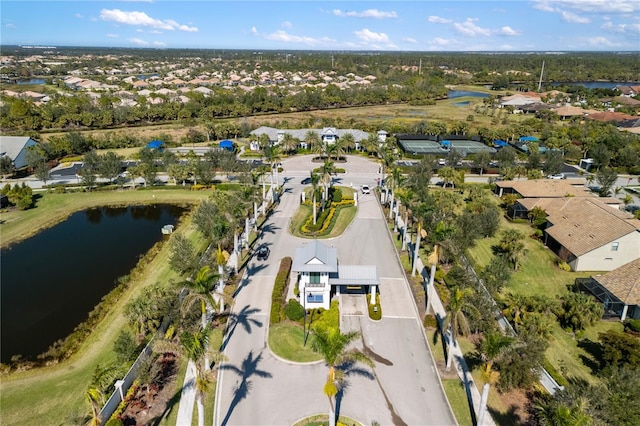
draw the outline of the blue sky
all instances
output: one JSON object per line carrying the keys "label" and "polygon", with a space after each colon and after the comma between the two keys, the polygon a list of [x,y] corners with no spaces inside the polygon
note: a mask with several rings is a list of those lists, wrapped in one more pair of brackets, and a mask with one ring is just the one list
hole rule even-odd
{"label": "blue sky", "polygon": [[170,48],[327,50],[444,51],[618,51],[623,50],[640,51],[640,0],[579,0],[427,1],[241,1],[171,1],[167,0],[139,1],[2,1],[0,7],[0,44],[70,46],[94,46]]}

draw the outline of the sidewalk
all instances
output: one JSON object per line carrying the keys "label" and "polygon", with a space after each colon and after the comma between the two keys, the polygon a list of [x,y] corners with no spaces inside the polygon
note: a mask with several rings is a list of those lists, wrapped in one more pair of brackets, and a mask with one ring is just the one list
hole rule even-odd
{"label": "sidewalk", "polygon": [[[466,389],[468,397],[471,399],[474,409],[475,419],[477,419],[480,411],[481,394],[477,387],[466,363],[461,348],[455,341],[453,345],[448,345],[446,350],[452,350],[453,354],[453,366],[455,366],[457,373]],[[446,316],[446,310],[441,301],[435,289],[431,289],[431,296],[429,302],[432,308],[441,328]],[[429,285],[429,270],[423,266],[422,260],[418,257],[417,262],[417,271]],[[495,426],[495,422],[487,410],[484,417],[483,426]],[[401,217],[398,216],[398,228],[401,232],[405,226]],[[449,343],[450,337],[448,331],[445,336]]]}

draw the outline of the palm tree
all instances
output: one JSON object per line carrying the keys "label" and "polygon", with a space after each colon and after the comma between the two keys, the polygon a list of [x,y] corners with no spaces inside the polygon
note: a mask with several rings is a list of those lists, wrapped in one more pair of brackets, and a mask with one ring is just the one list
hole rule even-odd
{"label": "palm tree", "polygon": [[339,140],[344,148],[345,148],[348,153],[351,149],[355,149],[355,140],[354,136],[350,133],[345,133]]}
{"label": "palm tree", "polygon": [[286,153],[293,153],[296,149],[299,143],[299,142],[293,135],[289,133],[285,133],[283,138],[281,142],[282,148]]}
{"label": "palm tree", "polygon": [[330,157],[326,157],[324,162],[321,168],[322,170],[322,174],[321,181],[324,189],[323,194],[323,201],[327,201],[330,187],[332,186],[332,175],[335,171],[334,162],[330,160]]}
{"label": "palm tree", "polygon": [[473,293],[472,288],[466,288],[462,289],[457,287],[452,290],[444,323],[444,329],[450,331],[450,337],[449,346],[447,352],[447,358],[446,371],[450,370],[452,364],[453,356],[452,345],[457,346],[456,339],[459,334],[465,335],[470,332],[469,324],[463,310],[473,308],[468,299]]}
{"label": "palm tree", "polygon": [[516,340],[495,331],[485,333],[483,339],[480,343],[480,350],[481,356],[485,364],[484,374],[489,378],[498,373],[493,371],[493,365]]}
{"label": "palm tree", "polygon": [[154,352],[165,352],[180,353],[186,356],[190,362],[188,368],[193,368],[195,374],[194,383],[196,391],[196,400],[198,416],[198,426],[204,426],[204,396],[210,391],[214,381],[215,375],[211,367],[209,359],[212,358],[216,366],[221,362],[226,360],[225,356],[217,351],[212,351],[209,347],[209,337],[211,329],[206,327],[193,332],[187,331],[182,332],[179,339],[179,345],[175,341],[163,340],[159,340],[154,344]]}
{"label": "palm tree", "polygon": [[312,171],[310,171],[310,179],[312,187],[312,192],[313,214],[313,224],[315,225],[317,222],[317,211],[316,198],[317,188],[320,181],[320,176]]}
{"label": "palm tree", "polygon": [[[218,244],[218,247],[214,255],[214,259],[218,269],[218,292],[224,294],[225,278],[224,266],[227,264],[228,256],[221,248],[220,244]],[[220,311],[224,311],[224,299],[220,295],[216,294],[220,307]]]}
{"label": "palm tree", "polygon": [[201,306],[201,328],[204,329],[207,325],[207,313],[209,309],[217,309],[219,306],[212,294],[214,287],[213,283],[214,275],[212,274],[209,266],[202,266],[197,273],[195,279],[188,279],[182,283],[189,293],[184,297],[181,308],[184,317],[195,302],[200,302]]}
{"label": "palm tree", "polygon": [[97,426],[101,425],[101,419],[100,414],[101,408],[104,404],[104,396],[102,392],[96,387],[91,386],[85,393],[85,399],[89,404],[91,408],[91,413],[89,421],[87,423],[88,426]]}
{"label": "palm tree", "polygon": [[503,232],[499,245],[499,246],[505,256],[513,266],[515,271],[517,271],[522,256],[526,254],[527,250],[523,241],[525,237],[523,233],[515,229],[508,229]]}
{"label": "palm tree", "polygon": [[373,363],[371,359],[358,349],[347,349],[350,343],[361,335],[357,332],[353,332],[342,334],[338,328],[328,328],[319,327],[314,330],[314,338],[312,342],[312,349],[322,355],[329,370],[326,382],[323,389],[324,393],[328,398],[330,403],[329,422],[330,426],[335,426],[336,419],[335,406],[335,398],[340,389],[345,385],[346,379],[346,373],[344,368],[349,364],[359,362],[373,368]]}

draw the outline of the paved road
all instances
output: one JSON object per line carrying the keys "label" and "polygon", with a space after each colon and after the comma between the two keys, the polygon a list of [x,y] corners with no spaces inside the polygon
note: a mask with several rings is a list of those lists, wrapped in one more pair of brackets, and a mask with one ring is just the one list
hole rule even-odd
{"label": "paved road", "polygon": [[[364,296],[343,296],[344,314],[341,319],[342,330],[361,330],[364,339],[357,344],[376,360],[375,374],[350,376],[348,387],[340,399],[339,412],[367,424],[376,421],[383,425],[395,424],[446,425],[455,423],[440,384],[409,289],[397,260],[381,210],[374,195],[361,195],[358,216],[342,237],[326,241],[336,246],[340,263],[348,264],[377,264],[381,280],[381,295],[384,318],[374,323],[367,318]],[[265,345],[268,333],[268,312],[273,284],[279,261],[284,256],[294,256],[295,248],[304,242],[287,233],[290,218],[298,207],[302,186],[299,181],[315,166],[306,156],[284,161],[285,192],[276,211],[267,222],[263,242],[271,247],[269,262],[251,262],[246,278],[240,286],[233,309],[240,319],[237,326],[231,325],[225,353],[230,361],[220,370],[214,424],[219,425],[280,425],[291,424],[308,415],[328,412],[328,402],[322,391],[327,369],[321,362],[303,365],[290,363],[276,358]],[[376,182],[378,166],[362,158],[350,157],[347,174],[342,177],[355,185]]]}

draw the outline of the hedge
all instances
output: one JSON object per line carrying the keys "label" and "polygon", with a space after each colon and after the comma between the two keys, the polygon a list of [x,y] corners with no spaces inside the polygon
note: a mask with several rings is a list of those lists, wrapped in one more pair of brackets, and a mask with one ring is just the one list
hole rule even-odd
{"label": "hedge", "polygon": [[281,260],[279,270],[276,276],[272,296],[272,301],[270,313],[270,323],[271,325],[279,323],[283,319],[284,315],[285,300],[290,273],[292,265],[292,257],[286,257]]}

